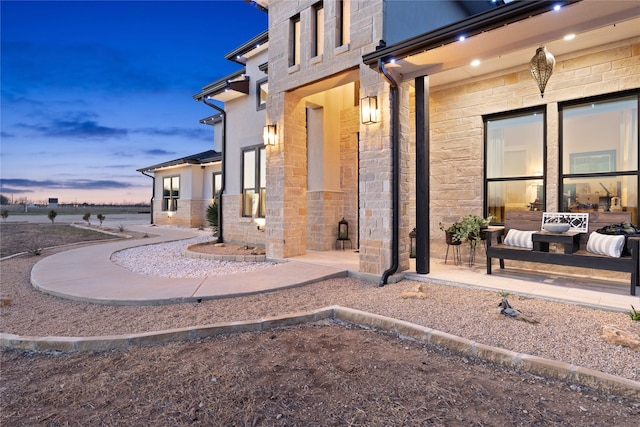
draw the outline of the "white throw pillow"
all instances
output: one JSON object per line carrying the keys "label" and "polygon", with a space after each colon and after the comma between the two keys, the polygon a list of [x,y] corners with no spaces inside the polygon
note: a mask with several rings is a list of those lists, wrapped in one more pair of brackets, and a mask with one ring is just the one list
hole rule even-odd
{"label": "white throw pillow", "polygon": [[533,247],[532,235],[536,231],[525,231],[514,229],[510,229],[507,234],[503,242],[505,245],[512,246],[522,247],[532,249]]}
{"label": "white throw pillow", "polygon": [[619,258],[621,255],[625,242],[625,235],[607,235],[595,232],[592,232],[589,236],[586,249],[589,252],[596,254]]}

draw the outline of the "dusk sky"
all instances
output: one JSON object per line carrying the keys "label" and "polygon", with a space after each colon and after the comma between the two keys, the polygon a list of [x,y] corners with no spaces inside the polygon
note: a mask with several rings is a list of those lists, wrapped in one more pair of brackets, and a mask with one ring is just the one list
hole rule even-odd
{"label": "dusk sky", "polygon": [[199,119],[215,114],[215,110],[191,98],[204,86],[242,67],[224,59],[224,55],[267,29],[267,14],[242,0],[160,1],[1,1],[0,5],[1,25],[1,66],[0,193],[14,201],[25,199],[33,203],[46,202],[49,197],[57,197],[61,203],[148,203],[151,197],[151,179],[135,171],[141,168],[213,148],[213,128],[199,123]]}

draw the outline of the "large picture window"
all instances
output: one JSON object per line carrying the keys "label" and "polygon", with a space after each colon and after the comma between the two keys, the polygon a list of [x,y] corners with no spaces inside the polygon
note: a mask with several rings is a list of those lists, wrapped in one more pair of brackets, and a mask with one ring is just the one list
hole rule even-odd
{"label": "large picture window", "polygon": [[243,196],[242,215],[246,217],[254,217],[264,218],[266,211],[266,152],[263,146],[243,150]]}
{"label": "large picture window", "polygon": [[562,194],[559,202],[561,211],[582,212],[613,211],[628,211],[632,213],[632,221],[637,225],[638,192],[638,92],[591,98],[559,104],[560,119],[561,182]]}
{"label": "large picture window", "polygon": [[504,222],[505,210],[544,210],[546,206],[545,187],[545,108],[538,108],[484,117],[485,137],[485,214],[494,216],[493,221],[499,223]]}
{"label": "large picture window", "polygon": [[162,211],[177,211],[178,206],[178,202],[180,191],[180,176],[171,176],[169,177],[163,177],[163,202]]}

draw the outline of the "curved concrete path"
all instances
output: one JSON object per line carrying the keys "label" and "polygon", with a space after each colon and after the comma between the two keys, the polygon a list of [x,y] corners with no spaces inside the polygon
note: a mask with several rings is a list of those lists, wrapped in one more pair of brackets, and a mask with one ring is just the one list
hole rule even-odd
{"label": "curved concrete path", "polygon": [[347,276],[347,270],[338,268],[293,261],[278,264],[263,270],[220,276],[193,278],[169,278],[150,276],[134,273],[112,262],[110,258],[114,252],[133,247],[191,238],[197,235],[191,230],[146,226],[131,226],[131,230],[150,234],[156,236],[143,239],[123,240],[73,249],[55,254],[45,258],[34,265],[31,272],[31,282],[34,287],[48,294],[70,299],[94,303],[120,305],[151,305],[186,302],[244,295],[304,285],[332,278]]}

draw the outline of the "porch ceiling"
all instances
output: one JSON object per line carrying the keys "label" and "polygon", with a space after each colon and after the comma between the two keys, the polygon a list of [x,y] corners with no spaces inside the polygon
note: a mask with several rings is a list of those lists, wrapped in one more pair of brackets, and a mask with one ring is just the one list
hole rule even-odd
{"label": "porch ceiling", "polygon": [[[387,65],[406,80],[425,75],[430,75],[430,87],[438,86],[499,71],[528,65],[538,46],[544,44],[553,55],[557,57],[574,52],[640,36],[640,1],[618,1],[585,0],[562,7],[560,10],[543,13],[472,36],[463,41],[458,41],[423,50],[396,60],[395,64]],[[573,32],[576,36],[572,41],[564,41],[564,36]],[[470,66],[471,60],[480,60],[480,65],[476,67]]]}

